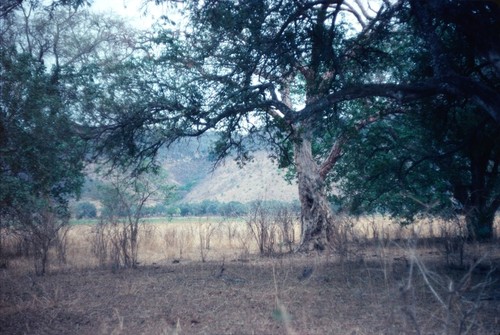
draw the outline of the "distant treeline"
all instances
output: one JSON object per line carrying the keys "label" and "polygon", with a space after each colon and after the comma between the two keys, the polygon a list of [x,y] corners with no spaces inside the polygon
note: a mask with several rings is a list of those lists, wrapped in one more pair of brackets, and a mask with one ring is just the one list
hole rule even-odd
{"label": "distant treeline", "polygon": [[[213,200],[207,200],[197,203],[181,203],[173,205],[158,204],[151,206],[142,208],[142,217],[151,217],[194,216],[220,216],[235,217],[247,215],[253,212],[257,209],[262,209],[271,212],[282,210],[287,210],[296,213],[300,213],[300,203],[297,201],[291,202],[287,202],[272,200],[258,200],[246,203],[242,203],[237,201],[225,202],[221,202]],[[76,219],[93,218],[97,218],[99,213],[95,205],[90,202],[85,201],[77,203],[74,207],[74,216]],[[106,209],[103,208],[100,215],[106,215]]]}
{"label": "distant treeline", "polygon": [[211,200],[206,200],[199,203],[182,203],[177,206],[171,207],[174,211],[169,213],[172,214],[182,216],[208,216],[212,215],[221,216],[239,216],[246,215],[252,212],[257,208],[262,208],[271,211],[286,209],[296,212],[300,212],[300,203],[297,201],[291,202],[286,202],[271,200],[264,201],[262,200],[258,200],[247,203],[243,203],[235,201],[227,202],[222,202]]}

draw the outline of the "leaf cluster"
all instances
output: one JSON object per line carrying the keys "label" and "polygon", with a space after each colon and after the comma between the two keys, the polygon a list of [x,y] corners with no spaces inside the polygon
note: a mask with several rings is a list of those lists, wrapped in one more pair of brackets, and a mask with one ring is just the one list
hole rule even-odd
{"label": "leaf cluster", "polygon": [[45,71],[44,67],[29,55],[18,53],[14,50],[3,50],[0,54],[0,71],[2,79],[0,94],[0,204],[5,210],[19,213],[32,210],[36,207],[31,205],[43,199],[49,199],[63,210],[69,198],[77,194],[83,183],[83,158],[85,145],[78,136],[72,132],[72,125],[69,113],[61,100],[57,83],[53,81],[53,76]]}

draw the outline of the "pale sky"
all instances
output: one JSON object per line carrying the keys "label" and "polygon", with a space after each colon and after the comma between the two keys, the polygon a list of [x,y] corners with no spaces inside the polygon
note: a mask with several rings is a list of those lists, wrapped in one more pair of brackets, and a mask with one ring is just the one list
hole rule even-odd
{"label": "pale sky", "polygon": [[[111,13],[122,16],[133,25],[143,29],[148,28],[166,12],[164,6],[160,5],[155,5],[153,0],[93,0],[90,9],[92,11],[98,12]],[[381,0],[362,0],[358,2],[372,15],[376,15],[370,8],[377,10],[381,7]],[[354,31],[357,31],[361,28],[352,15],[347,15],[346,19],[354,25]],[[354,5],[358,3],[356,0],[353,4],[355,9],[359,9],[359,5]]]}
{"label": "pale sky", "polygon": [[97,12],[110,13],[121,16],[133,25],[139,28],[148,28],[156,20],[160,18],[164,11],[161,5],[157,7],[152,0],[148,2],[147,6],[144,6],[144,0],[93,0],[90,10]]}

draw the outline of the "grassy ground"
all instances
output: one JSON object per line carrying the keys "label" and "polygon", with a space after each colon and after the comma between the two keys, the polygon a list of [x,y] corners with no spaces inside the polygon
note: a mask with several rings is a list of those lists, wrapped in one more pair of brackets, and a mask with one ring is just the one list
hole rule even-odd
{"label": "grassy ground", "polygon": [[[0,269],[0,334],[466,334],[498,334],[500,330],[500,285],[499,281],[500,253],[498,241],[483,245],[465,245],[464,266],[459,266],[456,250],[444,247],[429,235],[429,226],[400,230],[377,219],[357,222],[347,251],[342,257],[336,251],[305,255],[290,254],[262,257],[257,255],[257,246],[251,232],[243,222],[193,220],[189,222],[150,223],[143,227],[140,239],[139,258],[140,264],[137,269],[119,269],[100,263],[92,252],[93,225],[72,226],[68,234],[66,264],[52,262],[47,275],[40,277],[33,275],[30,260],[23,257],[10,258],[7,268]],[[205,244],[210,236],[209,249],[199,247]]]}

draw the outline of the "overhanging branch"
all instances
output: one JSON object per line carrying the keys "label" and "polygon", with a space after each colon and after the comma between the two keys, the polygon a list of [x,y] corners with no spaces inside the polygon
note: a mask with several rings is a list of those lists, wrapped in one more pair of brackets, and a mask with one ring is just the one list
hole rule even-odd
{"label": "overhanging branch", "polygon": [[289,114],[290,121],[295,122],[307,119],[313,115],[323,111],[336,103],[368,97],[384,97],[394,99],[403,103],[443,93],[442,87],[431,83],[419,83],[421,84],[409,85],[387,84],[364,84],[348,87],[337,92],[330,94],[323,98],[317,100],[307,106],[297,113],[293,114]]}

